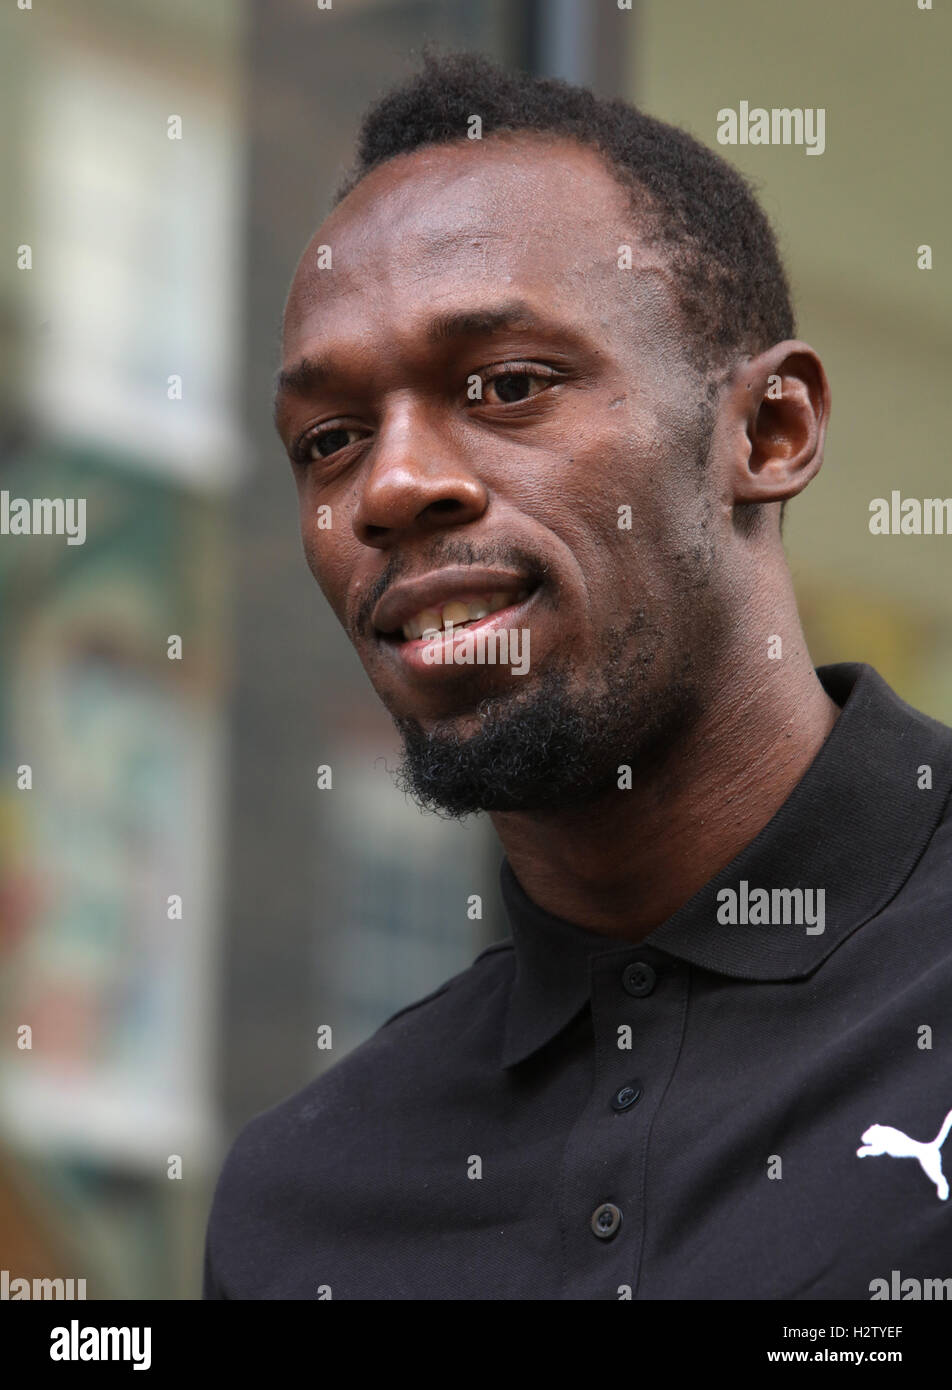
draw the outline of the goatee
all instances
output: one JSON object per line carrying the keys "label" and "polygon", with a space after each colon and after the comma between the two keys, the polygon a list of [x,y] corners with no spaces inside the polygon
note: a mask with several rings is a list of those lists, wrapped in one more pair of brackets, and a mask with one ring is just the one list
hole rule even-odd
{"label": "goatee", "polygon": [[[481,727],[469,735],[460,734],[451,718],[425,730],[414,717],[394,717],[406,753],[397,774],[397,784],[424,808],[455,820],[480,811],[557,811],[594,802],[619,785],[620,769],[630,768],[633,776],[660,761],[698,712],[698,691],[689,657],[659,686],[655,665],[662,634],[648,625],[641,609],[627,627],[609,629],[603,681],[580,690],[572,688],[570,661],[529,675],[530,687],[484,698],[475,708]],[[623,665],[621,658],[634,637],[638,647]]]}

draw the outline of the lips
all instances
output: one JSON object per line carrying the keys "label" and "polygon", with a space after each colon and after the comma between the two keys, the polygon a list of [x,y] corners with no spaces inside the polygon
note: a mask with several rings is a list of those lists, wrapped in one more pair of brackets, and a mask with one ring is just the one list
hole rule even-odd
{"label": "lips", "polygon": [[[495,689],[528,673],[529,627],[532,629],[536,655],[544,652],[557,636],[546,619],[545,610],[537,607],[542,589],[537,584],[525,598],[514,599],[501,609],[463,625],[450,624],[439,633],[431,631],[418,638],[380,637],[382,655],[402,681],[410,682],[418,700],[426,692],[449,688],[463,689],[462,699],[469,705],[475,689]],[[515,637],[518,650],[511,646]],[[421,707],[414,702],[415,713]]]}
{"label": "lips", "polygon": [[[499,591],[494,593],[479,595],[466,599],[453,599],[440,605],[421,610],[401,626],[404,640],[417,639],[434,630],[440,631],[446,628],[456,628],[484,618],[511,605],[514,600],[512,595]],[[528,595],[528,588],[515,595],[516,602]]]}
{"label": "lips", "polygon": [[373,610],[373,623],[379,634],[393,640],[413,641],[430,628],[441,629],[449,625],[457,626],[486,617],[496,611],[509,607],[529,594],[535,586],[528,576],[514,572],[471,566],[459,566],[436,571],[392,586]]}

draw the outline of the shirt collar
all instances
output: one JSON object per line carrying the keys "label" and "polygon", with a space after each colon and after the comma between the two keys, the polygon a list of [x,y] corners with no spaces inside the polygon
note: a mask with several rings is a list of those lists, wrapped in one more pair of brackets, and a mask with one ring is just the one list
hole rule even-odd
{"label": "shirt collar", "polygon": [[[739,855],[641,943],[621,942],[553,916],[530,901],[505,857],[500,868],[500,889],[512,932],[516,969],[510,995],[502,1059],[504,1068],[523,1060],[552,1039],[589,1000],[591,959],[610,955],[652,961],[658,952],[736,979],[772,981],[802,978],[815,969],[844,939],[886,906],[904,884],[934,831],[952,787],[952,730],[904,703],[872,667],[858,662],[817,667],[818,679],[842,711],[811,766],[778,811]],[[721,889],[742,893],[742,881],[754,888],[824,889],[824,931],[809,935],[802,923],[755,925],[718,921]],[[930,769],[931,789],[922,786],[924,766]]]}

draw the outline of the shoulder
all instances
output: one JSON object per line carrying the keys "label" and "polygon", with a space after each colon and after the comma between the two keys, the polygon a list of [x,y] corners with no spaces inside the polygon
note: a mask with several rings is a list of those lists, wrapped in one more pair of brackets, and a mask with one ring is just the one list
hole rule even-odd
{"label": "shoulder", "polygon": [[330,1258],[340,1215],[362,1201],[369,1173],[375,1173],[385,1188],[392,1166],[417,1161],[421,1141],[458,1102],[461,1083],[469,1086],[474,1076],[492,1076],[498,1063],[514,966],[511,941],[489,946],[464,970],[423,997],[397,1010],[365,1041],[303,1088],[247,1121],[232,1142],[218,1176],[206,1229],[203,1297],[209,1299],[286,1296],[299,1286],[301,1251],[323,1250]]}
{"label": "shoulder", "polygon": [[339,1141],[363,1128],[368,1112],[379,1115],[399,1105],[401,1093],[412,1090],[417,1096],[429,1076],[434,1092],[460,1052],[465,1031],[467,1054],[501,1045],[503,1024],[514,967],[512,942],[508,939],[489,946],[467,968],[421,998],[401,1008],[384,1021],[371,1036],[303,1088],[249,1119],[231,1143],[220,1175],[216,1200],[232,1185],[253,1181],[257,1171],[274,1172],[275,1154],[312,1138],[326,1123],[331,1123]]}
{"label": "shoulder", "polygon": [[913,883],[928,883],[928,895],[942,901],[946,911],[952,894],[952,791],[949,792],[938,812],[938,820],[911,877]]}
{"label": "shoulder", "polygon": [[510,938],[485,948],[465,970],[452,977],[427,995],[400,1008],[387,1019],[368,1042],[373,1042],[379,1033],[411,1014],[422,1010],[427,1022],[435,1019],[436,1014],[430,1007],[443,996],[451,992],[455,994],[454,1001],[462,995],[473,993],[484,994],[496,984],[505,985],[510,981],[514,962],[513,942]]}

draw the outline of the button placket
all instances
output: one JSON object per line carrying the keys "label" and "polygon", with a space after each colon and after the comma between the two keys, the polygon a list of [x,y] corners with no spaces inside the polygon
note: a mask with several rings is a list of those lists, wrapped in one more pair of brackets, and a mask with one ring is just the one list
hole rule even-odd
{"label": "button placket", "polygon": [[[627,953],[609,952],[591,962],[591,1000],[595,1047],[594,1083],[591,1097],[569,1137],[563,1158],[562,1209],[566,1266],[563,1274],[568,1298],[615,1298],[621,1285],[636,1286],[644,1227],[644,1197],[648,1131],[679,1051],[685,984],[665,957],[629,948]],[[632,1031],[626,1036],[631,1046],[621,1045],[620,1023]]]}

